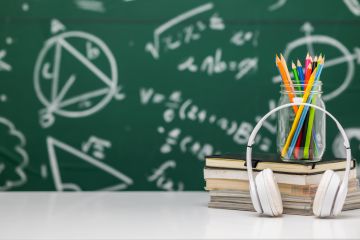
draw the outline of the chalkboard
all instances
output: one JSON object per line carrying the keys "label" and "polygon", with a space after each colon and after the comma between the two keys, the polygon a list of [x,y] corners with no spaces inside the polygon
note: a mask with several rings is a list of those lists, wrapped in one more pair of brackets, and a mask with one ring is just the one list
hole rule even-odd
{"label": "chalkboard", "polygon": [[[249,134],[259,118],[277,105],[280,79],[274,61],[275,54],[282,52],[287,59],[304,58],[308,51],[312,54],[325,53],[326,63],[322,76],[324,87],[323,98],[329,111],[339,118],[350,138],[354,157],[360,159],[360,114],[358,109],[360,84],[360,8],[357,0],[330,1],[289,1],[285,0],[255,1],[248,0],[204,1],[77,0],[71,1],[3,0],[0,9],[0,131],[1,140],[0,189],[8,190],[202,190],[204,185],[202,171],[206,154],[244,151]],[[276,115],[265,123],[256,140],[256,152],[276,152]],[[342,141],[334,125],[327,120],[327,157],[338,157],[343,154]]]}

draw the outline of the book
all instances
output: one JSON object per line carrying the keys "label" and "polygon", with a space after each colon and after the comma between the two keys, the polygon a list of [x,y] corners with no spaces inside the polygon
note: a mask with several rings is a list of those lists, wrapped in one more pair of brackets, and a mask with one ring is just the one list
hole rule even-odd
{"label": "book", "polygon": [[[216,190],[232,190],[249,191],[249,183],[248,181],[232,179],[206,179],[206,185],[205,190],[211,191]],[[314,196],[316,192],[318,185],[316,184],[304,185],[300,185],[286,184],[278,183],[279,189],[281,194],[296,196]],[[357,189],[359,184],[357,178],[349,179],[348,192],[353,192]]]}
{"label": "book", "polygon": [[[255,211],[252,204],[249,192],[235,191],[210,191],[210,202],[208,203],[208,207],[213,208],[230,209],[234,210],[251,211]],[[312,210],[313,198],[306,198],[283,195],[282,198],[284,211],[283,212],[284,214],[307,215],[313,215]],[[360,209],[360,192],[358,188],[357,190],[351,193],[348,193],[343,209],[344,211],[356,209]]]}
{"label": "book", "polygon": [[[267,168],[271,169],[275,172],[295,173],[302,174],[307,174],[322,173],[328,169],[331,169],[335,171],[344,170],[346,166],[346,160],[344,159],[324,160],[319,162],[313,163],[307,163],[303,162],[299,163],[291,162],[282,162],[276,155],[268,154],[253,154],[252,166],[254,171],[261,171]],[[205,166],[208,167],[218,168],[241,169],[246,170],[246,158],[244,154],[224,154],[220,155],[205,156]],[[351,168],[354,168],[357,162],[353,159],[351,163]]]}
{"label": "book", "polygon": [[[248,204],[244,205],[236,203],[224,202],[209,202],[208,205],[209,208],[227,209],[229,210],[250,211],[254,212],[255,211],[253,208],[252,204]],[[283,210],[283,214],[298,215],[310,216],[314,214],[313,213],[312,208],[299,209],[289,208],[284,207]],[[345,202],[343,209],[343,211],[347,211],[356,209],[360,209],[360,203],[350,204],[346,204]]]}
{"label": "book", "polygon": [[[274,172],[274,176],[277,182],[286,184],[303,185],[319,184],[322,177],[323,173],[304,174],[306,175],[299,174],[284,173]],[[208,168],[208,167],[204,169],[204,179],[228,179],[241,180],[248,181],[248,174],[246,170],[229,169],[213,168]],[[356,178],[356,169],[354,168],[350,170],[349,179]],[[337,171],[337,174],[342,178],[345,172],[343,169],[342,171]],[[254,172],[254,175],[256,175],[260,172]]]}

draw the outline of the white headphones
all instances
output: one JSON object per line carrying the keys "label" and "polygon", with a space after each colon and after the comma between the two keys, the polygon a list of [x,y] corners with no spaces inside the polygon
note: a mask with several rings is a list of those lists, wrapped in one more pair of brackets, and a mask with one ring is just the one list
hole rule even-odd
{"label": "white headphones", "polygon": [[250,186],[250,193],[253,205],[256,211],[259,213],[270,216],[278,216],[282,214],[283,210],[282,200],[279,189],[274,177],[271,169],[266,169],[260,172],[256,177],[255,182],[252,169],[252,145],[253,147],[255,137],[265,120],[274,113],[282,109],[296,105],[302,105],[314,108],[321,111],[330,117],[336,124],[344,140],[344,145],[346,149],[346,168],[342,183],[339,176],[333,170],[326,170],[321,180],[314,198],[313,207],[313,213],[318,217],[326,217],[335,216],[341,213],[346,197],[348,189],[348,183],[351,161],[351,151],[349,141],[342,126],[341,125],[334,116],[324,109],[312,104],[306,103],[290,103],[279,106],[267,113],[257,124],[249,137],[246,154],[247,168]]}

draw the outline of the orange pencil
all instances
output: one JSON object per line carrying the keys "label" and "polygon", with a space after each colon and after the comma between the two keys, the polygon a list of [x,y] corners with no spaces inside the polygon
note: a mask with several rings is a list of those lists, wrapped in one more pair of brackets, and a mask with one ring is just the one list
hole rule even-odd
{"label": "orange pencil", "polygon": [[[285,67],[283,62],[276,54],[276,65],[278,68],[283,81],[287,92],[289,97],[290,103],[293,103],[294,101],[294,92],[292,86],[290,77],[289,73],[284,69],[287,69],[286,63],[285,62]],[[298,106],[293,106],[294,112],[296,113],[298,109]],[[283,58],[281,54],[282,60]]]}

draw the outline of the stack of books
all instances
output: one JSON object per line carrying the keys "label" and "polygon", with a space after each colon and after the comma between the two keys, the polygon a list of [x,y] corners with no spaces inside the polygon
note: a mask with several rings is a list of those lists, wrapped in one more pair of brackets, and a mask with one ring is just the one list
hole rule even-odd
{"label": "stack of books", "polygon": [[[255,155],[252,162],[254,175],[267,168],[272,169],[282,197],[284,210],[284,214],[308,215],[312,215],[312,205],[318,185],[324,172],[328,169],[332,169],[342,178],[345,172],[346,160],[342,159],[337,159],[329,161],[323,161],[315,163],[294,163],[282,162],[270,155]],[[204,171],[204,178],[206,182],[205,189],[209,191],[210,197],[209,207],[214,208],[230,209],[248,211],[255,211],[252,205],[249,190],[248,174],[246,168],[246,160],[245,155],[229,154],[219,155],[207,156]],[[349,186],[348,193],[343,210],[360,209],[360,196],[359,183],[356,177],[356,161],[352,159],[349,180]]]}

